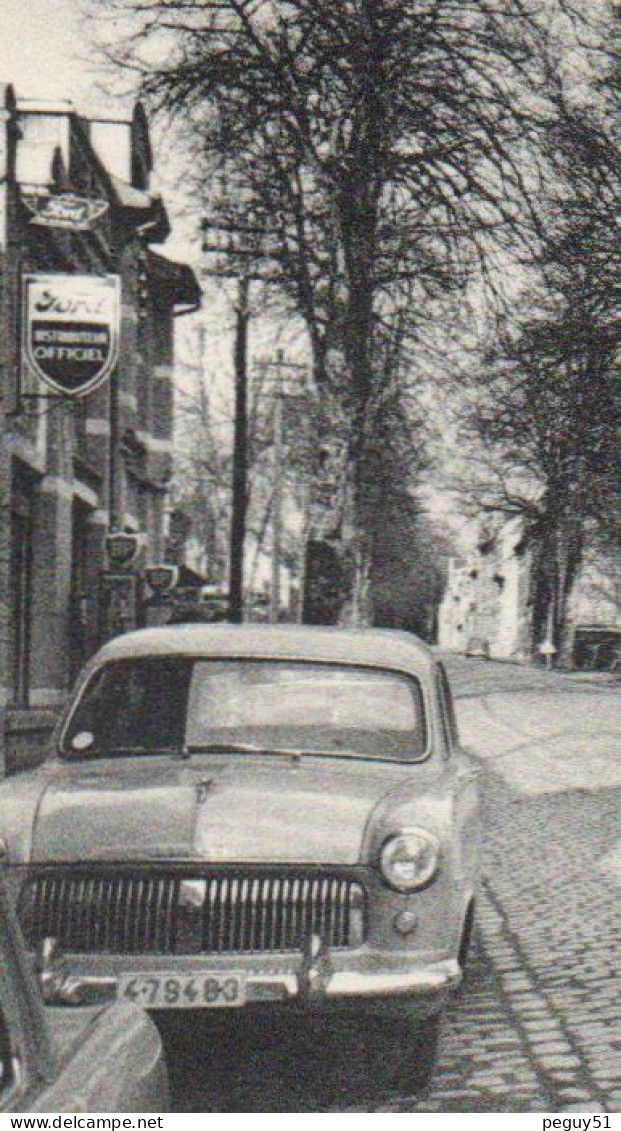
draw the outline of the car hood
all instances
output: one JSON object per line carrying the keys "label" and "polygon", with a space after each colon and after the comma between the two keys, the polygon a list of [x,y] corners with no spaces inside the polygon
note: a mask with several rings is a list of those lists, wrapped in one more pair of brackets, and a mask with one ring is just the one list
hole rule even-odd
{"label": "car hood", "polygon": [[296,764],[288,759],[222,758],[212,760],[201,757],[185,763],[159,758],[61,766],[46,782],[34,812],[29,857],[33,863],[104,860],[197,859],[213,862],[258,861],[290,863],[307,862],[358,863],[370,814],[388,793],[428,772],[426,767],[312,758]]}

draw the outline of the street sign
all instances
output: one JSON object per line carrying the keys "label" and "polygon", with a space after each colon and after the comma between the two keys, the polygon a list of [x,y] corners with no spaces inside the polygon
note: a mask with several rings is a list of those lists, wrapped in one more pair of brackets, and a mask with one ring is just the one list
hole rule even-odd
{"label": "street sign", "polygon": [[73,397],[82,397],[98,388],[111,373],[118,359],[120,320],[120,278],[115,275],[58,275],[25,275],[23,281],[22,367],[31,371],[58,394]]}
{"label": "street sign", "polygon": [[95,223],[104,216],[108,209],[107,201],[97,198],[89,198],[66,192],[53,194],[47,191],[26,189],[22,193],[22,199],[31,214],[30,224],[76,231],[90,231]]}
{"label": "street sign", "polygon": [[154,594],[162,594],[172,592],[178,584],[179,578],[179,566],[172,564],[159,564],[161,565],[150,566],[146,568],[145,572],[147,583]]}
{"label": "street sign", "polygon": [[110,566],[115,569],[129,568],[136,559],[142,544],[142,537],[139,533],[131,532],[114,532],[106,535],[105,539],[106,553]]}

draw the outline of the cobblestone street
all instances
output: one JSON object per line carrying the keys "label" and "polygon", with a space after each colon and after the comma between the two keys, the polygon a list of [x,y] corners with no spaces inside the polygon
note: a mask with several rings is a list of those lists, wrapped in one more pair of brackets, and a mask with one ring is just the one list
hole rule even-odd
{"label": "cobblestone street", "polygon": [[282,1023],[212,1027],[204,1041],[194,1033],[176,1081],[178,1110],[455,1112],[584,1111],[617,1112],[621,1107],[621,1020],[618,977],[619,919],[620,780],[616,718],[619,702],[612,685],[569,678],[527,668],[452,659],[450,665],[464,739],[481,764],[484,815],[483,882],[478,907],[478,930],[464,986],[447,1011],[436,1074],[426,1092],[392,1095],[373,1073],[373,1050],[355,1043],[360,1035],[340,1025],[311,1022],[293,1032]]}
{"label": "cobblestone street", "polygon": [[[459,699],[458,710],[466,740],[485,766],[483,888],[477,916],[484,961],[476,963],[464,992],[453,1006],[439,1068],[428,1096],[415,1110],[580,1110],[615,1112],[621,1109],[621,1015],[618,973],[619,940],[619,845],[621,841],[621,790],[619,786],[618,698],[611,686],[534,671],[454,661],[453,679]],[[491,1033],[485,1021],[485,985],[491,978],[492,1015],[504,1016],[510,1038],[503,1037],[501,1026]],[[458,1061],[469,1063],[469,1071],[456,1072]]]}
{"label": "cobblestone street", "polygon": [[[579,793],[523,802],[491,775],[486,786],[487,836],[485,852],[485,879],[478,913],[480,950],[465,986],[449,1015],[440,1063],[428,1095],[414,1110],[470,1110],[493,1111],[581,1110],[615,1112],[621,1108],[620,1072],[621,1050],[618,969],[619,939],[618,911],[613,885],[603,880],[596,866],[619,835],[619,793],[590,797]],[[511,822],[502,821],[509,809]]]}

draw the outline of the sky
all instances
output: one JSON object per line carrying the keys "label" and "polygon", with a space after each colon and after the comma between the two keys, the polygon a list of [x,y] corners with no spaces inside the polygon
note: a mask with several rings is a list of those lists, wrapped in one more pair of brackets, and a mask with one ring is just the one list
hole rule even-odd
{"label": "sky", "polygon": [[86,53],[86,38],[82,28],[77,0],[0,0],[0,80],[13,83],[18,96],[51,99],[89,100],[95,76],[89,72],[89,65],[79,56]]}
{"label": "sky", "polygon": [[[0,0],[0,82],[11,82],[18,98],[73,102],[86,115],[94,108],[127,109],[133,99],[113,100],[101,90],[110,81],[102,66],[96,64],[90,50],[89,32],[84,23],[81,0]],[[172,164],[170,151],[157,153],[157,130],[152,130],[152,139],[156,147],[153,187],[162,191],[173,222],[173,232],[164,249],[170,257],[196,261],[197,250],[196,241],[191,239],[191,224],[182,220],[180,214],[182,202],[173,187],[179,183],[179,169]]]}

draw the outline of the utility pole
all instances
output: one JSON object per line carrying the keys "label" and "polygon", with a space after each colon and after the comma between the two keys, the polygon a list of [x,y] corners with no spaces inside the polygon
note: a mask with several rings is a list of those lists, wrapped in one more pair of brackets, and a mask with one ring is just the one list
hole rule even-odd
{"label": "utility pole", "polygon": [[229,620],[234,623],[241,623],[243,619],[243,588],[245,525],[247,502],[247,357],[249,310],[249,277],[243,274],[238,280],[234,358],[235,386],[232,505],[230,548],[229,603]]}
{"label": "utility pole", "polygon": [[270,603],[270,622],[277,623],[280,615],[282,523],[284,447],[283,424],[283,410],[284,398],[293,393],[286,385],[286,379],[303,374],[308,378],[308,365],[285,362],[283,350],[278,350],[274,361],[261,363],[262,370],[274,370],[274,407],[272,441],[273,454],[272,461],[273,486],[271,508],[271,525],[272,537]]}
{"label": "utility pole", "polygon": [[[217,254],[218,262],[216,268],[205,272],[213,277],[235,279],[237,284],[237,293],[235,315],[235,333],[233,354],[234,368],[234,421],[231,514],[229,546],[229,586],[228,619],[233,623],[242,623],[244,604],[244,561],[246,513],[248,500],[247,477],[247,420],[248,384],[247,367],[250,281],[252,277],[252,258],[243,254],[236,237],[236,226],[216,217],[212,219],[205,218],[201,225],[206,234],[203,244],[203,252]],[[240,257],[245,260],[244,266],[237,266]]]}
{"label": "utility pole", "polygon": [[[203,251],[217,255],[217,267],[207,273],[215,277],[236,279],[238,288],[234,352],[235,391],[231,529],[230,534],[229,607],[229,620],[235,624],[243,621],[244,599],[244,560],[246,512],[248,503],[247,473],[248,455],[247,450],[248,428],[247,413],[248,391],[247,363],[250,283],[253,279],[269,282],[277,281],[267,268],[261,269],[261,264],[274,260],[274,253],[264,247],[266,230],[254,223],[251,212],[244,212],[242,205],[238,202],[211,217],[204,217],[201,227],[206,234],[203,243]],[[227,188],[223,186],[222,196],[226,206]]]}

